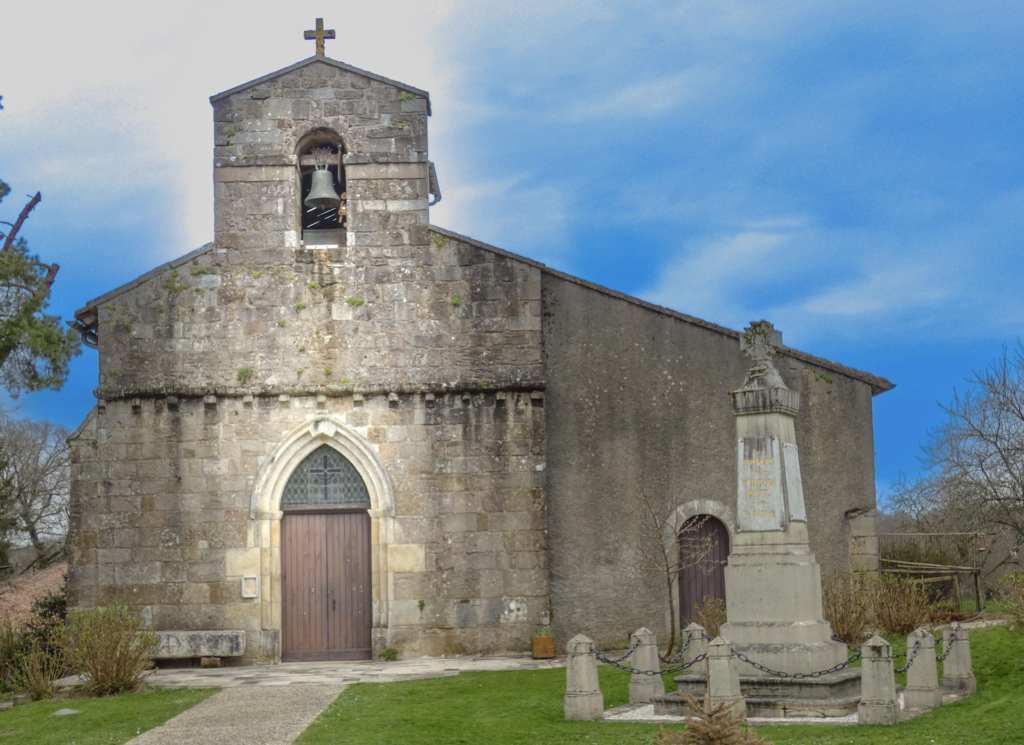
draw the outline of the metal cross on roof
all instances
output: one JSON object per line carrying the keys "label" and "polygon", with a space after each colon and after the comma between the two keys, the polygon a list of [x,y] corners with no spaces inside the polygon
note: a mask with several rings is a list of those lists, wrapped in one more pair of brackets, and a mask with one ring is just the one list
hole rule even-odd
{"label": "metal cross on roof", "polygon": [[316,18],[316,30],[306,30],[304,33],[304,39],[309,40],[316,39],[316,56],[325,56],[324,43],[324,39],[335,39],[335,30],[323,30],[323,18]]}

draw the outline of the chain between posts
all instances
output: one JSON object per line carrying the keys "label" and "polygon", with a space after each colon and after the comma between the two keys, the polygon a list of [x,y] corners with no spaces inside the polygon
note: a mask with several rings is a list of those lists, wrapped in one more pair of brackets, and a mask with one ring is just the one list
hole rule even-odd
{"label": "chain between posts", "polygon": [[861,657],[861,653],[858,649],[855,654],[850,657],[844,662],[838,664],[826,670],[816,671],[809,673],[790,673],[773,670],[752,660],[741,652],[734,652],[737,658],[751,665],[757,669],[769,675],[782,678],[790,678],[798,680],[812,678],[817,678],[840,671],[850,665]]}
{"label": "chain between posts", "polygon": [[620,657],[612,659],[607,657],[596,649],[596,647],[592,647],[593,650],[598,659],[609,664],[618,665],[616,664],[630,657],[640,644],[641,639],[637,638],[629,649]]}
{"label": "chain between posts", "polygon": [[[682,647],[676,655],[671,657],[662,657],[659,652],[659,659],[662,663],[669,664],[673,664],[677,662],[681,659],[688,648],[694,637],[694,634],[690,633],[687,637],[686,641]],[[704,639],[710,640],[712,638],[705,633],[702,635]]]}
{"label": "chain between posts", "polygon": [[899,656],[907,656],[907,664],[903,667],[899,668],[895,668],[894,673],[906,673],[912,665],[915,659],[921,644],[918,640],[908,655],[897,655]]}
{"label": "chain between posts", "polygon": [[953,644],[956,640],[956,634],[950,634],[950,638],[949,643],[946,648],[942,655],[936,657],[937,661],[944,661],[948,656],[952,648]]}
{"label": "chain between posts", "polygon": [[629,657],[635,649],[636,644],[628,653],[622,657],[614,659],[609,658],[594,647],[592,649],[597,660],[628,672],[632,674],[652,676],[675,673],[685,670],[706,658],[706,654],[702,654],[690,662],[684,664],[676,667],[660,670],[641,670],[621,664],[621,661]]}

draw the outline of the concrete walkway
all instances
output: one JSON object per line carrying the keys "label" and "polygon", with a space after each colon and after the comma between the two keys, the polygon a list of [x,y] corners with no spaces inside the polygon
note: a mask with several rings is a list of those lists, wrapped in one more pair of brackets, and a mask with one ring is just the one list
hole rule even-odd
{"label": "concrete walkway", "polygon": [[457,675],[465,671],[494,671],[564,667],[564,660],[534,660],[528,657],[462,657],[450,659],[427,658],[398,662],[327,662],[295,663],[267,666],[159,670],[148,679],[148,684],[156,688],[223,687],[222,691],[165,723],[129,741],[129,745],[224,745],[228,743],[244,743],[248,745],[290,745],[349,684],[361,682],[379,683]]}
{"label": "concrete walkway", "polygon": [[223,690],[165,723],[129,741],[130,745],[225,745],[235,743],[250,745],[290,745],[344,689],[344,685],[325,686],[312,685],[308,686],[275,689],[247,687],[236,687]]}

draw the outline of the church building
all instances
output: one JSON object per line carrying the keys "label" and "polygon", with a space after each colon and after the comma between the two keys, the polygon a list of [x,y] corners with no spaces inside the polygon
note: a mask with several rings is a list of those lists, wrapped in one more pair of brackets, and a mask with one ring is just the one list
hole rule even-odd
{"label": "church building", "polygon": [[[673,531],[701,519],[724,559],[736,524],[736,432],[730,397],[747,372],[737,332],[619,293],[430,224],[429,208],[442,197],[428,148],[429,93],[325,57],[320,23],[315,56],[213,96],[215,228],[212,242],[86,304],[75,316],[84,340],[99,351],[98,403],[74,435],[69,600],[73,607],[128,602],[159,632],[236,632],[235,662],[367,659],[393,647],[403,657],[526,651],[532,630],[550,625],[558,646],[581,631],[601,645],[619,643],[641,625],[666,639],[670,616],[664,577],[638,570],[634,523],[642,497],[670,515]],[[796,424],[811,545],[824,572],[877,568],[871,397],[893,387],[887,380],[784,347],[774,364],[802,402]],[[704,594],[721,594],[714,577],[691,571],[680,577],[684,620]],[[676,533],[662,537],[675,550]]]}

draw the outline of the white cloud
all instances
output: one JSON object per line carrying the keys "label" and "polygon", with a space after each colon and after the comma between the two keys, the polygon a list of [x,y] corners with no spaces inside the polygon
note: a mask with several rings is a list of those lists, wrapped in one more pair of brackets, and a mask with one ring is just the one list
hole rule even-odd
{"label": "white cloud", "polygon": [[793,244],[794,237],[792,233],[746,230],[705,244],[676,258],[663,270],[657,283],[650,289],[640,293],[640,297],[654,303],[720,323],[732,323],[748,314],[742,299],[745,290],[759,287],[778,273],[776,268],[785,266],[784,251]]}
{"label": "white cloud", "polygon": [[520,253],[543,262],[557,260],[564,252],[568,238],[568,222],[570,206],[565,192],[551,185],[537,185],[531,174],[521,174],[501,179],[472,182],[459,182],[448,190],[442,185],[444,201],[432,210],[431,221],[440,226],[513,252]]}

